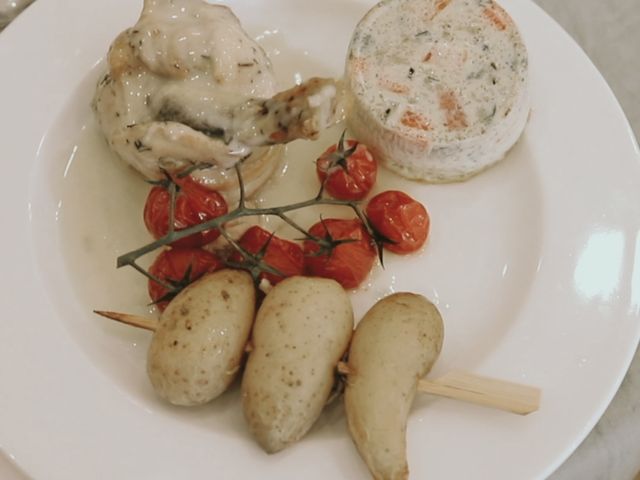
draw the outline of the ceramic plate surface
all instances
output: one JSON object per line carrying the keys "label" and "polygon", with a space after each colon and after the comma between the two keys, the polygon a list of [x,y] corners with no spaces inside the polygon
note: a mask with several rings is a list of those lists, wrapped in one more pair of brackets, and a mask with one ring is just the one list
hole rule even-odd
{"label": "ceramic plate surface", "polygon": [[[348,435],[341,404],[330,407],[305,439],[278,455],[266,456],[249,436],[242,418],[237,387],[209,406],[193,409],[170,408],[156,398],[144,374],[148,333],[98,319],[90,311],[95,308],[145,312],[145,281],[131,270],[115,270],[115,257],[147,240],[139,213],[146,193],[142,180],[111,156],[99,134],[89,106],[110,40],[136,20],[140,6],[132,1],[39,0],[0,35],[0,129],[3,171],[0,201],[3,261],[0,283],[0,380],[0,447],[35,479],[174,479],[178,478],[365,479],[369,476]],[[423,254],[404,258],[388,256],[387,270],[376,269],[367,285],[352,298],[359,317],[373,301],[391,292],[407,290],[422,293],[438,304],[446,323],[445,347],[431,375],[459,369],[539,386],[543,392],[541,409],[527,418],[424,395],[415,401],[408,429],[408,454],[412,478],[463,479],[545,478],[576,448],[605,410],[625,374],[640,336],[640,155],[624,115],[603,79],[575,43],[534,4],[526,0],[503,0],[519,25],[529,50],[533,110],[525,134],[504,162],[466,183],[438,186],[410,183],[385,173],[378,188],[402,188],[429,206],[433,232]],[[340,76],[353,27],[374,2],[362,0],[240,0],[229,2],[248,32],[262,43],[272,59],[283,87],[310,76]],[[284,186],[336,138],[333,130],[316,143],[297,142],[288,149],[291,170],[275,182]]]}

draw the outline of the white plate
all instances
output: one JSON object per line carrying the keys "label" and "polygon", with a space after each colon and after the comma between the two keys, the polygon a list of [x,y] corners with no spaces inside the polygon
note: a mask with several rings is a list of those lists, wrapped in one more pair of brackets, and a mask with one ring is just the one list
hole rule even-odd
{"label": "white plate", "polygon": [[[1,190],[3,266],[0,282],[0,380],[0,446],[36,479],[247,478],[298,479],[369,478],[347,434],[340,405],[331,408],[302,442],[275,456],[264,455],[246,433],[235,391],[209,406],[191,410],[167,407],[155,398],[144,376],[144,357],[148,335],[94,318],[91,307],[127,308],[144,301],[144,282],[130,271],[115,271],[113,258],[143,233],[138,214],[143,194],[131,173],[113,161],[98,137],[88,104],[110,39],[136,19],[139,7],[129,1],[39,0],[0,36],[0,61],[3,71],[0,95],[3,174]],[[353,297],[359,315],[375,298],[394,290],[420,291],[439,303],[447,328],[444,350],[433,375],[456,368],[541,386],[544,395],[540,411],[525,418],[442,399],[420,398],[415,402],[408,433],[411,478],[544,478],[569,455],[599,419],[623,378],[640,336],[640,154],[621,109],[596,69],[563,31],[529,0],[503,1],[520,26],[530,52],[533,113],[524,137],[506,161],[466,184],[425,187],[388,178],[385,185],[399,185],[426,203],[432,213],[433,233],[423,256],[389,260],[388,271],[374,273],[369,288]],[[238,0],[230,3],[250,33],[261,37],[284,81],[292,82],[295,74],[339,75],[352,28],[373,1]],[[291,154],[316,154],[329,140],[322,144],[292,147]]]}

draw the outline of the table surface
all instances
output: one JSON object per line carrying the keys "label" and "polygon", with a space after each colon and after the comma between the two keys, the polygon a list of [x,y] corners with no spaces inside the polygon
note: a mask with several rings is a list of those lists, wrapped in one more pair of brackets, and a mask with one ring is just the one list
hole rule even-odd
{"label": "table surface", "polygon": [[[640,137],[640,56],[637,51],[640,46],[640,0],[534,0],[568,31],[589,56],[608,82],[621,104],[637,137]],[[550,480],[640,480],[640,354],[639,350],[620,389],[599,423],[572,456],[551,476]],[[0,453],[0,480],[24,480],[28,478],[16,469],[11,460]],[[30,0],[0,0],[0,21],[12,5],[28,2]]]}

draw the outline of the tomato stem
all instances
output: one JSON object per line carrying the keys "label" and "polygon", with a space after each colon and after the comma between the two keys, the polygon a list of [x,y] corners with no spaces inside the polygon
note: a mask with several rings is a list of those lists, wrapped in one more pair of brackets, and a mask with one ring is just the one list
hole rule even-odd
{"label": "tomato stem", "polygon": [[[290,226],[304,235],[305,239],[318,243],[322,251],[331,251],[339,245],[349,241],[321,238],[312,235],[288,216],[287,213],[314,206],[338,206],[350,208],[364,225],[366,230],[375,240],[378,236],[361,210],[359,201],[343,200],[324,197],[324,183],[320,188],[318,193],[313,198],[295,203],[273,207],[257,208],[246,207],[245,196],[245,188],[241,170],[241,161],[234,166],[238,177],[239,199],[238,206],[233,210],[225,214],[190,227],[176,231],[174,227],[175,208],[177,193],[177,185],[168,174],[168,187],[171,197],[169,216],[169,229],[165,235],[143,246],[117,257],[117,269],[129,265],[150,279],[171,291],[177,287],[167,284],[149,273],[136,263],[139,258],[160,248],[170,245],[179,240],[200,232],[217,229],[233,248],[240,253],[246,262],[243,267],[248,268],[256,281],[261,272],[271,273],[278,276],[283,276],[282,272],[265,263],[260,256],[249,252],[240,245],[230,236],[225,227],[226,223],[245,217],[256,216],[277,216]],[[375,246],[382,262],[382,252],[381,243],[376,240]]]}
{"label": "tomato stem", "polygon": [[245,189],[243,177],[242,178],[240,167],[240,162],[237,162],[234,166],[237,175],[238,181],[239,191],[239,195],[238,208],[245,208]]}
{"label": "tomato stem", "polygon": [[134,261],[129,265],[131,266],[140,273],[149,279],[157,283],[164,288],[170,291],[174,289],[174,286],[162,280],[158,277],[152,274],[140,266]]}
{"label": "tomato stem", "polygon": [[173,233],[175,229],[175,212],[177,193],[176,182],[170,181],[168,188],[170,195],[169,212],[168,229],[168,233]]}
{"label": "tomato stem", "polygon": [[230,236],[224,227],[220,228],[220,232],[233,248],[241,254],[247,263],[243,264],[237,264],[236,266],[240,268],[248,268],[255,282],[259,282],[259,277],[261,273],[270,273],[280,277],[286,276],[279,270],[262,261],[273,235],[269,239],[257,254],[253,254],[244,248],[234,239]]}

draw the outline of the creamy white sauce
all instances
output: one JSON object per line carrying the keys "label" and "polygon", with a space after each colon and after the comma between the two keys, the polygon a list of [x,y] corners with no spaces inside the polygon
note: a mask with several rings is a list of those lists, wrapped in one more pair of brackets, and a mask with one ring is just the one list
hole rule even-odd
{"label": "creamy white sauce", "polygon": [[[109,73],[99,82],[94,101],[94,107],[103,131],[114,151],[148,178],[161,178],[161,169],[174,170],[193,163],[209,163],[229,167],[255,150],[229,136],[236,126],[233,115],[235,106],[253,98],[268,98],[276,93],[276,82],[271,63],[263,49],[243,31],[239,21],[228,7],[208,4],[199,0],[148,0],[137,24],[120,34],[111,47],[109,54]],[[257,148],[251,161],[261,162],[265,157],[274,157],[268,148]]]}
{"label": "creamy white sauce", "polygon": [[180,171],[193,165],[210,165],[194,175],[200,182],[217,190],[231,200],[237,197],[235,182],[229,180],[229,169],[241,160],[248,165],[244,185],[250,193],[258,189],[274,171],[280,161],[281,149],[269,146],[301,138],[314,138],[336,119],[338,90],[333,79],[312,79],[300,86],[276,94],[276,80],[270,60],[262,48],[244,32],[238,19],[227,6],[209,4],[201,0],[148,0],[136,25],[122,32],[111,45],[108,57],[109,71],[98,84],[93,104],[99,123],[113,151],[149,179],[161,179],[166,172]]}
{"label": "creamy white sauce", "polygon": [[134,46],[139,45],[139,57],[151,71],[165,75],[188,79],[188,83],[182,83],[184,90],[202,89],[204,96],[214,96],[221,103],[234,93],[239,97],[267,97],[275,94],[275,82],[270,62],[259,45],[243,31],[237,18],[228,7],[190,0],[147,0],[140,21],[130,31],[130,40]]}
{"label": "creamy white sauce", "polygon": [[[79,299],[89,312],[97,307],[136,313],[154,312],[153,308],[145,307],[149,303],[145,278],[131,269],[116,269],[117,256],[153,240],[145,228],[142,217],[142,209],[150,186],[136,172],[119,160],[108,149],[95,123],[90,119],[86,126],[73,141],[74,145],[59,189],[59,231],[63,257],[69,271],[69,278]],[[154,257],[141,258],[141,265],[148,266]]]}
{"label": "creamy white sauce", "polygon": [[[143,222],[142,213],[147,194],[151,187],[134,171],[116,158],[107,148],[95,124],[89,121],[76,140],[60,190],[60,233],[64,256],[70,272],[69,276],[79,297],[88,309],[99,308],[143,313],[156,311],[148,305],[147,280],[131,268],[116,269],[116,257],[153,241]],[[339,125],[324,132],[318,141],[295,141],[287,150],[281,172],[273,176],[252,200],[252,204],[258,208],[285,205],[310,199],[315,196],[319,188],[314,161],[321,153],[338,139],[345,125]],[[292,219],[307,228],[319,220],[320,214],[324,217],[352,218],[351,209],[335,207],[314,207],[290,213]],[[302,235],[275,217],[252,217],[246,221],[257,224],[285,238],[299,239]],[[378,188],[397,188],[399,180],[386,172],[381,172]],[[158,253],[152,253],[142,258],[140,264],[147,267]]]}

